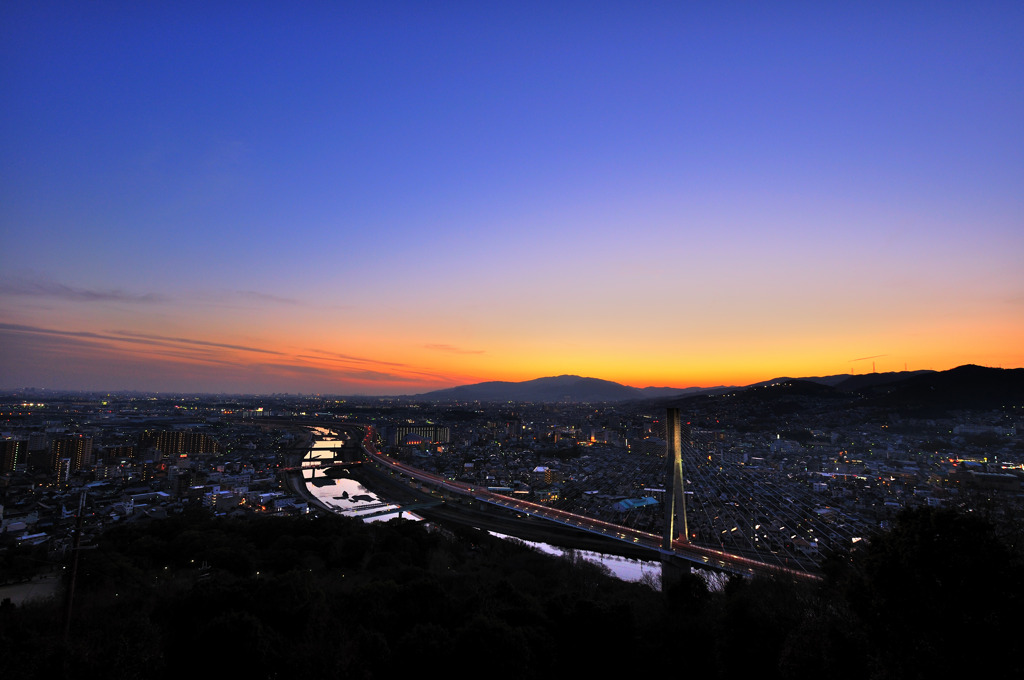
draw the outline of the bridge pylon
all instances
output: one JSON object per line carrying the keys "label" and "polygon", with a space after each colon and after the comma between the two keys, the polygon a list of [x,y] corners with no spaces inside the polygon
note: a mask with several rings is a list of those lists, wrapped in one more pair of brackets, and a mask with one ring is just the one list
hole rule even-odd
{"label": "bridge pylon", "polygon": [[685,501],[685,491],[681,456],[682,452],[680,412],[678,408],[668,408],[666,419],[666,484],[665,504],[666,512],[662,548],[671,551],[673,542],[678,539],[688,543],[688,528]]}

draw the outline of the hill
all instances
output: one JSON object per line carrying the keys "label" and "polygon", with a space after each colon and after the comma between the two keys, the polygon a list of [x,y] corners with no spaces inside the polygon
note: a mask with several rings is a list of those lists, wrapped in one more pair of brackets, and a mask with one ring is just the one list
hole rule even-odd
{"label": "hill", "polygon": [[610,402],[683,395],[702,390],[698,388],[681,389],[662,387],[635,388],[610,381],[573,375],[562,375],[520,382],[492,381],[435,391],[417,395],[422,399],[430,401],[511,401],[536,402]]}
{"label": "hill", "polygon": [[791,400],[795,397],[837,399],[842,396],[859,398],[862,405],[901,409],[941,409],[994,408],[1024,400],[1024,369],[1003,369],[967,365],[946,371],[911,371],[799,378],[781,377],[744,387],[688,388],[656,387],[636,388],[601,379],[571,375],[545,377],[521,382],[493,381],[455,387],[416,395],[420,399],[439,402],[456,401],[555,403],[560,402],[583,403],[665,400],[673,402],[710,395],[729,393],[757,403],[767,403],[776,398]]}
{"label": "hill", "polygon": [[963,630],[1012,630],[1022,596],[1020,555],[983,518],[927,509],[901,514],[890,533],[872,537],[847,561],[836,561],[820,586],[735,577],[713,593],[695,573],[678,572],[664,592],[614,579],[575,553],[559,559],[476,530],[430,531],[414,522],[369,523],[338,517],[212,518],[198,508],[165,520],[119,526],[97,538],[94,550],[82,551],[67,640],[59,623],[67,610],[56,598],[17,605],[0,601],[0,676],[7,678],[171,679],[193,674],[199,657],[206,675],[257,678],[393,678],[423,675],[423,668],[445,669],[445,675],[519,679],[561,675],[606,676],[611,649],[643,661],[646,674],[679,674],[678,658],[663,653],[683,640],[696,651],[686,661],[688,671],[705,678],[1021,677],[1022,660],[1011,652],[985,653],[962,643]]}
{"label": "hill", "polygon": [[[952,410],[988,410],[1014,405],[1024,405],[1024,369],[1005,369],[967,365],[941,372],[929,371],[898,372],[802,379],[780,378],[727,392],[729,408],[742,410],[746,416],[777,417],[793,414],[819,414],[853,408],[872,408],[916,417],[946,417]],[[664,401],[665,405],[686,408],[698,408],[712,403],[719,407],[725,402],[707,401],[708,395],[674,397]]]}
{"label": "hill", "polygon": [[871,405],[890,408],[940,411],[974,409],[994,409],[1009,405],[1024,405],[1024,368],[1010,369],[992,368],[973,365],[965,365],[947,371],[915,375],[901,381],[872,386],[861,390]]}

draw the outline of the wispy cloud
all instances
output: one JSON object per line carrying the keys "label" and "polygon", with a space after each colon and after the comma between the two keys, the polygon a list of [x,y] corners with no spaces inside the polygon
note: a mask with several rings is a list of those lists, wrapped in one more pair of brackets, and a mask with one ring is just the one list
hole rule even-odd
{"label": "wispy cloud", "polygon": [[446,344],[426,344],[424,348],[433,350],[465,355],[472,354],[484,354],[485,350],[480,350],[466,349]]}
{"label": "wispy cloud", "polygon": [[68,337],[98,339],[103,340],[114,340],[118,339],[108,335],[85,331],[66,331],[16,324],[0,323],[0,330],[12,331],[22,333]]}
{"label": "wispy cloud", "polygon": [[34,343],[65,343],[60,347],[80,347],[95,350],[106,349],[110,346],[107,337],[94,333],[62,331],[15,324],[0,323],[0,333],[5,334],[4,342],[8,343],[15,339],[22,343],[26,341]]}
{"label": "wispy cloud", "polygon": [[301,304],[299,300],[256,291],[237,291],[237,295],[243,298],[259,302],[263,302],[290,305],[297,305]]}
{"label": "wispy cloud", "polygon": [[[83,365],[105,358],[124,361],[141,360],[169,360],[177,364],[208,365],[243,367],[240,363],[204,348],[184,347],[173,343],[132,338],[123,338],[86,331],[68,331],[21,325],[0,323],[0,335],[4,335],[2,343],[9,347],[18,343],[23,349],[30,348],[35,351],[44,346],[51,359],[64,358],[74,358]],[[139,346],[137,350],[127,351],[123,343]],[[53,370],[54,364],[47,368]]]}
{"label": "wispy cloud", "polygon": [[185,338],[164,336],[120,330],[108,331],[118,337],[155,341],[167,343],[182,344],[204,347],[218,348],[277,355],[284,355],[284,353],[278,351],[232,344],[220,343]]}
{"label": "wispy cloud", "polygon": [[0,323],[0,331],[6,331],[39,336],[60,337],[103,342],[109,346],[112,343],[122,343],[176,349],[180,351],[175,356],[194,358],[209,361],[209,349],[228,349],[281,356],[283,353],[272,350],[183,338],[179,338],[122,331],[109,331],[105,333],[99,333],[88,331],[70,331],[15,324]]}
{"label": "wispy cloud", "polygon": [[15,295],[45,297],[77,302],[97,302],[152,303],[162,303],[168,301],[165,296],[154,293],[130,293],[118,289],[102,290],[77,287],[50,281],[30,281],[5,279],[0,285],[5,293]]}
{"label": "wispy cloud", "polygon": [[[392,362],[317,350],[308,350],[319,355],[301,354],[295,358],[317,361],[327,360],[345,367],[332,368],[326,369],[335,375],[341,375],[356,380],[390,380],[396,382],[411,382],[435,384],[440,383],[447,384],[452,382],[452,377],[419,370],[405,363]],[[372,370],[367,366],[375,366],[387,369],[397,369],[394,373]]]}
{"label": "wispy cloud", "polygon": [[358,382],[393,383],[404,384],[410,382],[409,376],[398,373],[391,373],[362,369],[342,369],[331,367],[321,367],[298,364],[276,363],[259,364],[256,368],[272,370],[288,374],[315,375],[329,377],[336,380],[348,380]]}
{"label": "wispy cloud", "polygon": [[402,368],[407,367],[406,363],[393,362],[355,356],[315,349],[307,350],[314,353],[319,356],[303,355],[297,355],[302,358],[318,360],[326,359],[334,361],[345,362],[359,363]]}
{"label": "wispy cloud", "polygon": [[[18,348],[19,366],[35,360],[40,376],[54,370],[65,376],[91,376],[89,380],[102,382],[104,376],[89,367],[103,366],[105,370],[129,368],[132,375],[147,375],[170,381],[201,376],[222,384],[247,384],[274,379],[278,385],[305,384],[336,385],[346,390],[356,385],[389,386],[400,391],[451,383],[451,377],[437,375],[407,364],[320,350],[308,350],[310,354],[296,354],[250,346],[124,330],[90,331],[51,328],[0,322],[0,346]],[[50,364],[43,365],[38,357],[49,356]]]}

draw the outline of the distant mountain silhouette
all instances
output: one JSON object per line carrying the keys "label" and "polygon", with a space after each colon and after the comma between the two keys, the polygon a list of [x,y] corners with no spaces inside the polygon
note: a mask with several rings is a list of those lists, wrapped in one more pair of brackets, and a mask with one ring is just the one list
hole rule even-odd
{"label": "distant mountain silhouette", "polygon": [[991,368],[974,365],[965,365],[947,371],[917,375],[901,381],[873,386],[858,390],[868,398],[870,405],[911,409],[952,410],[965,409],[994,409],[1009,405],[1019,405],[1024,403],[1024,368],[1011,369]]}
{"label": "distant mountain silhouette", "polygon": [[[916,416],[941,417],[954,410],[991,409],[1024,403],[1024,369],[1001,369],[967,365],[943,372],[917,371],[801,379],[779,378],[729,392],[729,404],[767,413],[819,411],[850,407],[879,408]],[[683,406],[700,396],[668,399],[665,404]]]}
{"label": "distant mountain silhouette", "polygon": [[779,399],[793,403],[794,399],[824,399],[829,401],[856,398],[861,405],[908,410],[939,410],[985,408],[997,408],[1008,403],[1024,403],[1024,369],[1001,369],[967,365],[946,371],[911,371],[800,378],[781,377],[744,387],[686,388],[657,387],[637,388],[601,379],[569,375],[541,378],[520,382],[494,381],[456,387],[417,395],[426,401],[539,402],[610,402],[652,400],[678,403],[686,399],[728,393],[750,404],[766,404]]}
{"label": "distant mountain silhouette", "polygon": [[[767,416],[784,416],[785,414],[841,408],[852,401],[854,397],[831,386],[817,382],[813,379],[778,378],[772,381],[767,381],[743,388],[737,388],[725,393],[729,397],[727,402],[730,408],[737,408]],[[664,405],[686,408],[694,406],[694,400],[711,399],[713,394],[678,397],[665,400]]]}
{"label": "distant mountain silhouette", "polygon": [[822,385],[834,386],[851,377],[848,373],[830,376],[797,378],[786,376],[779,377],[752,384],[740,389],[745,389],[778,385],[794,381],[801,381],[810,382]]}
{"label": "distant mountain silhouette", "polygon": [[936,373],[935,371],[924,370],[920,371],[909,371],[862,374],[850,376],[837,376],[846,378],[834,385],[838,390],[850,392],[858,392],[903,381],[916,376]]}
{"label": "distant mountain silhouette", "polygon": [[845,391],[855,391],[867,387],[900,381],[917,375],[934,373],[934,371],[925,370],[919,371],[909,371],[862,374],[853,375],[849,374],[839,374],[828,376],[795,378],[789,377],[780,377],[753,384],[747,387],[757,387],[773,385],[795,380],[811,382],[836,388]]}
{"label": "distant mountain silhouette", "polygon": [[688,388],[682,389],[662,387],[635,388],[610,381],[573,375],[562,375],[519,382],[493,381],[428,392],[417,396],[428,401],[511,401],[534,402],[610,402],[676,396],[700,392],[703,388]]}

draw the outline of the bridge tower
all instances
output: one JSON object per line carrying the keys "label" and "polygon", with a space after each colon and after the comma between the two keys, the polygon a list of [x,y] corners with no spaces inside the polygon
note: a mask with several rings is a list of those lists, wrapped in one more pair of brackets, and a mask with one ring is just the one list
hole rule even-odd
{"label": "bridge tower", "polygon": [[668,408],[666,420],[666,482],[665,505],[666,513],[663,538],[663,548],[670,550],[674,540],[679,539],[688,542],[688,529],[685,500],[685,492],[681,458],[682,446],[681,420],[678,408]]}

